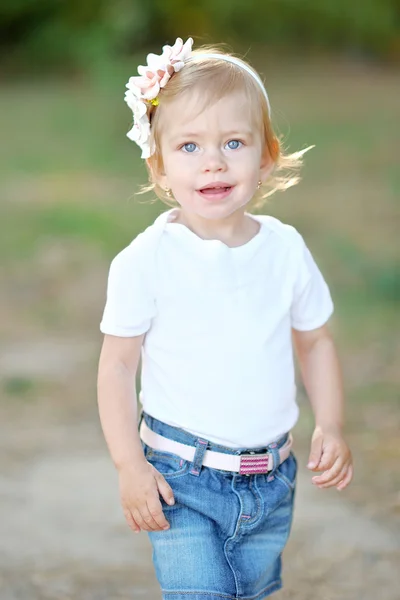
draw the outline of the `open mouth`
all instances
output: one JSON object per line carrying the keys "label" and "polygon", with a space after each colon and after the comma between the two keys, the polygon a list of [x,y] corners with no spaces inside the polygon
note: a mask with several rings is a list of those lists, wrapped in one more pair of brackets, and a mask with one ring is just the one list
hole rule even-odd
{"label": "open mouth", "polygon": [[232,190],[234,186],[226,184],[220,185],[210,185],[199,189],[198,192],[203,198],[210,200],[215,200],[222,199],[228,196]]}
{"label": "open mouth", "polygon": [[233,186],[217,186],[215,187],[203,188],[199,190],[201,193],[208,194],[216,194],[230,190]]}

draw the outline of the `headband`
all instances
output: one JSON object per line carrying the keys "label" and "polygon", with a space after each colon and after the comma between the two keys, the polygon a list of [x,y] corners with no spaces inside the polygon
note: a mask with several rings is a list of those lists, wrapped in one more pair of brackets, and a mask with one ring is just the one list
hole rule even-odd
{"label": "headband", "polygon": [[[138,67],[139,76],[131,76],[126,86],[125,101],[133,112],[133,127],[127,134],[128,138],[135,142],[142,150],[141,158],[148,158],[155,152],[150,146],[150,123],[147,110],[150,105],[157,106],[159,103],[158,96],[160,89],[164,88],[173,74],[181,70],[191,57],[193,41],[190,37],[184,44],[181,38],[177,38],[174,46],[164,45],[162,55],[148,54],[147,59],[147,65]],[[264,86],[260,78],[248,65],[232,56],[215,53],[198,53],[195,57],[214,58],[229,62],[244,70],[253,77],[260,87],[266,100],[269,114],[271,114],[270,102]]]}
{"label": "headband", "polygon": [[215,53],[197,53],[195,57],[206,57],[220,59],[238,66],[250,74],[260,87],[263,93],[267,103],[269,116],[271,113],[271,109],[268,95],[264,86],[263,82],[253,69],[252,69],[245,63],[232,56],[228,55],[221,54]]}

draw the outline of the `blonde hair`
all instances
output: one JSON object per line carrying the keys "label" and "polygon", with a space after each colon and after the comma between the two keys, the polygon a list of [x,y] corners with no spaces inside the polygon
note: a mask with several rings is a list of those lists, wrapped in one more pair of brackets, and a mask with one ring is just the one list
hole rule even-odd
{"label": "blonde hair", "polygon": [[[257,126],[261,127],[263,143],[267,145],[268,151],[274,164],[273,169],[267,181],[263,182],[250,203],[249,207],[255,209],[260,208],[266,199],[277,191],[283,191],[300,181],[299,172],[302,162],[302,156],[309,148],[290,154],[284,154],[280,140],[273,131],[267,99],[261,87],[252,75],[238,65],[216,57],[208,57],[207,53],[225,56],[233,56],[214,47],[204,46],[193,51],[190,58],[182,69],[173,75],[166,86],[159,91],[158,105],[149,107],[149,118],[151,125],[151,145],[155,150],[148,160],[149,183],[142,187],[141,193],[154,191],[158,198],[172,208],[178,205],[157,182],[158,175],[162,173],[163,163],[160,148],[160,138],[163,108],[183,93],[201,88],[204,99],[200,111],[234,91],[244,91],[248,100],[250,110]],[[235,57],[236,61],[245,65],[257,75],[256,71],[243,60]]]}

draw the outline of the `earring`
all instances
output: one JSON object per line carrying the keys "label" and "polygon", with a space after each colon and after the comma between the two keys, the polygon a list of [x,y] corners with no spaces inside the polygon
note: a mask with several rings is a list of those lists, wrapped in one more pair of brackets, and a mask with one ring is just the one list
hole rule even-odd
{"label": "earring", "polygon": [[172,197],[172,193],[170,188],[166,188],[165,191],[168,198],[171,198]]}
{"label": "earring", "polygon": [[261,187],[262,183],[262,182],[263,181],[259,180],[257,186],[258,191]]}

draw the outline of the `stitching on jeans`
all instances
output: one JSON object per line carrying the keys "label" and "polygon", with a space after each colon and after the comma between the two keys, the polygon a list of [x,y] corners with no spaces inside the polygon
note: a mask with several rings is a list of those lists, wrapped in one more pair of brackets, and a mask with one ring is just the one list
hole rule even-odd
{"label": "stitching on jeans", "polygon": [[292,482],[291,482],[286,476],[279,472],[275,472],[275,477],[280,481],[288,488],[290,492],[294,491],[294,490],[296,486],[296,477],[292,484]]}
{"label": "stitching on jeans", "polygon": [[242,597],[241,600],[262,600],[262,597],[264,597],[265,593],[271,593],[275,591],[276,591],[282,587],[282,583],[281,579],[279,579],[272,582],[265,588],[260,592],[254,596],[248,597],[250,596]]}
{"label": "stitching on jeans", "polygon": [[[186,462],[182,459],[171,457],[175,461],[177,466],[178,466],[178,470],[165,473],[161,471],[159,472],[164,476],[162,477],[170,479],[177,478],[183,476],[189,472],[190,463]],[[149,460],[150,464],[157,463],[158,460],[163,465],[163,459],[168,458],[162,455],[155,453],[157,452],[152,452],[151,457],[148,453],[145,459]],[[183,460],[182,467],[179,462],[181,460]]]}
{"label": "stitching on jeans", "polygon": [[296,487],[297,479],[297,462],[294,456],[292,454],[285,460],[290,460],[292,457],[295,461],[295,476],[293,482],[285,475],[280,471],[280,464],[275,473],[276,478],[282,482],[284,484],[291,490],[289,491],[294,491]]}
{"label": "stitching on jeans", "polygon": [[239,493],[235,488],[235,477],[232,477],[230,486],[232,491],[236,496],[239,502],[239,511],[237,515],[234,532],[232,535],[225,540],[223,547],[225,558],[231,570],[233,578],[235,583],[236,589],[236,594],[235,598],[237,598],[239,593],[240,582],[240,578],[232,563],[230,555],[232,542],[240,535],[241,522],[240,515],[243,510],[243,503],[241,497]]}
{"label": "stitching on jeans", "polygon": [[[202,596],[211,596],[211,600],[214,597],[222,598],[226,600],[238,600],[238,597],[239,596],[230,596],[223,594],[210,592],[198,591],[170,591],[170,592],[162,590],[163,596],[171,596],[175,595],[188,596],[196,594]],[[270,584],[265,588],[259,592],[255,595],[251,596],[242,596],[239,600],[262,600],[266,593],[269,594],[274,592],[278,590],[282,587],[282,581],[280,578],[270,583]]]}
{"label": "stitching on jeans", "polygon": [[175,591],[169,592],[162,590],[163,595],[195,595],[193,594],[204,596],[211,596],[211,600],[214,597],[222,598],[226,600],[236,600],[237,596],[234,597],[229,595],[212,592],[196,591]]}
{"label": "stitching on jeans", "polygon": [[261,506],[261,494],[256,482],[256,480],[257,476],[253,478],[250,478],[249,487],[249,488],[253,494],[256,502],[256,512],[253,518],[253,523],[254,523],[261,518],[260,515],[262,513]]}

